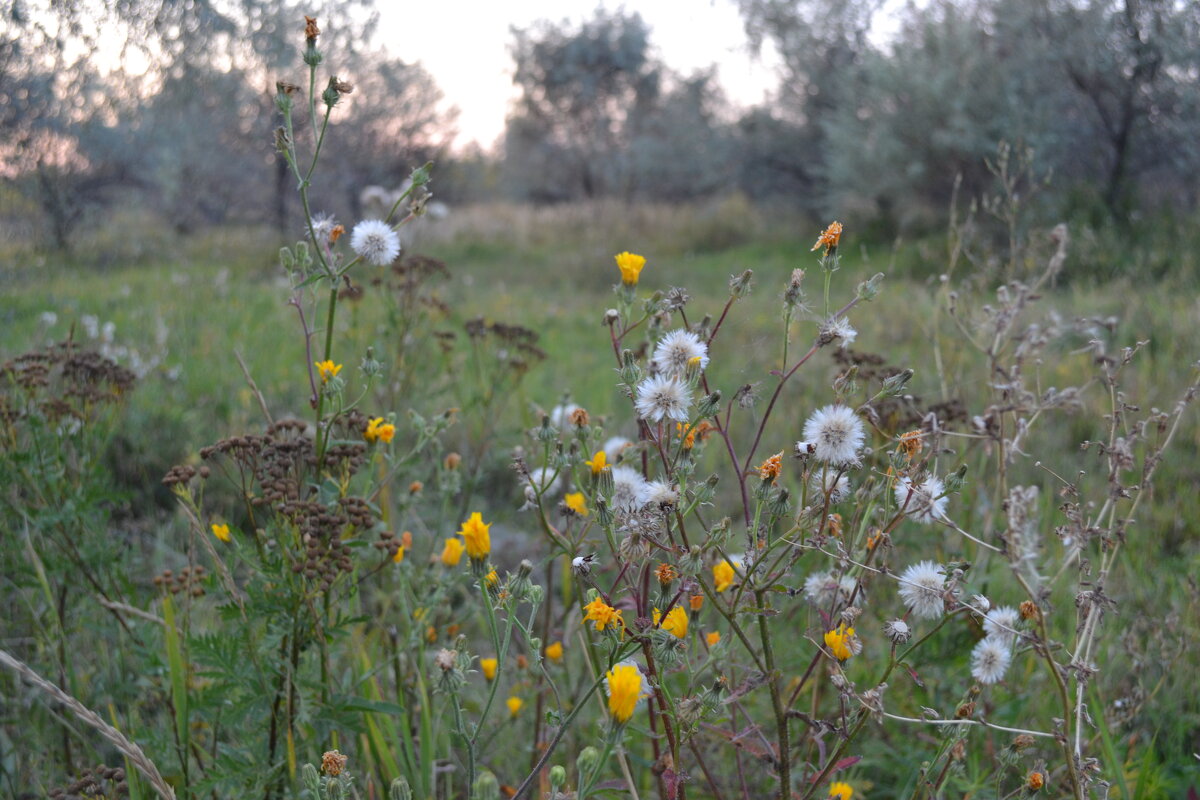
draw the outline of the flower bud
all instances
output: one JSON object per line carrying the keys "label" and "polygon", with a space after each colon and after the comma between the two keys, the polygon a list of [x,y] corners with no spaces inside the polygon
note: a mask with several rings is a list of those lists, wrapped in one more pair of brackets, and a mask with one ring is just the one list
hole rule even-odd
{"label": "flower bud", "polygon": [[719,408],[721,400],[721,392],[716,390],[704,397],[699,403],[697,413],[700,418],[706,418],[714,416],[717,412]]}
{"label": "flower bud", "polygon": [[405,777],[402,776],[395,779],[390,786],[389,793],[389,800],[412,800],[413,796],[412,791]]}
{"label": "flower bud", "polygon": [[578,755],[576,761],[576,765],[581,775],[590,775],[596,770],[599,765],[600,759],[600,753],[594,746],[587,746],[582,749]]}
{"label": "flower bud", "polygon": [[565,768],[560,765],[553,765],[549,772],[549,777],[552,793],[557,792],[559,788],[565,784],[567,776]]}

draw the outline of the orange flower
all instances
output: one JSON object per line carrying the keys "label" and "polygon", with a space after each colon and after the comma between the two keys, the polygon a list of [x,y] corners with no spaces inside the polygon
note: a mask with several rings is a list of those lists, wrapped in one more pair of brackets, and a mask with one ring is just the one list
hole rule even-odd
{"label": "orange flower", "polygon": [[842,224],[836,221],[828,226],[820,236],[812,248],[813,252],[823,246],[825,249],[825,255],[828,255],[837,249],[843,229]]}
{"label": "orange flower", "polygon": [[598,597],[590,603],[584,606],[585,614],[583,621],[594,621],[596,631],[602,632],[609,627],[619,627],[623,630],[625,626],[622,616],[622,612],[606,604],[601,598]]}
{"label": "orange flower", "polygon": [[777,479],[781,472],[782,464],[782,451],[767,458],[759,467],[759,475],[761,480],[766,483],[772,483]]}

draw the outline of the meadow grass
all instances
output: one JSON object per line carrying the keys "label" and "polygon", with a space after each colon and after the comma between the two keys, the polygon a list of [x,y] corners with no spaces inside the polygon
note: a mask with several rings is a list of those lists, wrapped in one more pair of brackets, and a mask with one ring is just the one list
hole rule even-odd
{"label": "meadow grass", "polygon": [[[709,381],[726,392],[768,380],[780,357],[781,295],[792,269],[810,264],[810,237],[790,236],[783,221],[714,226],[721,212],[656,208],[633,210],[614,205],[596,209],[469,211],[448,230],[429,232],[418,249],[447,263],[451,275],[435,287],[448,312],[434,314],[435,328],[458,331],[473,317],[519,324],[543,333],[538,343],[548,357],[525,378],[495,433],[499,442],[517,442],[566,392],[600,419],[624,409],[602,312],[612,301],[612,253],[627,248],[648,256],[641,288],[689,287],[689,318],[721,314],[730,276],[750,267],[756,273],[753,293],[716,347]],[[35,266],[14,265],[2,274],[5,358],[68,333],[85,342],[84,316],[116,325],[112,343],[160,360],[128,402],[127,424],[119,436],[121,484],[133,499],[131,515],[167,521],[155,534],[165,543],[184,523],[156,487],[166,469],[220,436],[260,428],[260,411],[234,354],[236,350],[276,416],[309,414],[303,341],[267,237],[256,231],[234,231],[191,244],[175,257],[95,270],[49,259]],[[1126,669],[1159,675],[1137,725],[1111,732],[1112,748],[1125,776],[1118,796],[1155,796],[1154,787],[1181,786],[1200,715],[1191,687],[1190,663],[1143,651],[1153,643],[1168,651],[1171,637],[1195,643],[1200,612],[1192,579],[1200,562],[1194,529],[1200,521],[1200,425],[1190,415],[1138,521],[1136,539],[1109,592],[1122,596],[1121,614],[1131,620],[1124,643],[1110,639],[1102,659],[1109,673]],[[880,298],[853,315],[862,349],[916,373],[908,390],[927,401],[960,399],[972,413],[988,390],[965,349],[953,346],[953,327],[937,311],[944,251],[926,241],[897,251],[889,242],[848,247],[837,280],[848,287],[878,271],[900,273],[886,280]],[[1039,307],[1064,319],[1093,318],[1118,343],[1150,342],[1122,384],[1128,394],[1168,408],[1191,380],[1200,343],[1199,308],[1191,280],[1169,276],[1162,279],[1073,280],[1049,291]],[[762,453],[787,449],[841,367],[823,351],[801,380],[788,387]],[[392,351],[379,306],[368,299],[346,308],[339,322],[338,360],[354,366],[370,346],[382,355]],[[1103,438],[1095,423],[1108,398],[1095,390],[1084,396],[1089,412],[1039,430],[1038,453],[1061,452],[1064,467],[1047,459],[1048,468],[1069,470],[1080,440]],[[530,524],[515,513],[521,490],[508,469],[509,450],[499,445],[489,455],[481,497],[494,516],[519,531]],[[1082,384],[1091,367],[1087,336],[1076,335],[1036,369],[1042,388]],[[970,465],[962,523],[991,514],[991,498],[973,493],[969,477],[992,466],[984,459]],[[891,770],[911,782],[914,766],[898,748],[874,754],[873,775]],[[931,658],[955,659],[970,643],[948,636],[933,645]],[[1015,467],[1028,482],[1051,486],[1044,473],[1028,463]],[[936,683],[927,687],[930,705],[954,703]],[[935,339],[947,343],[940,372],[929,354]],[[466,433],[450,429],[450,444],[468,452]],[[808,340],[816,326],[793,322],[797,340]],[[452,389],[430,400],[452,407],[460,402]],[[1061,608],[1072,604],[1069,586],[1052,599]],[[1048,518],[1058,501],[1049,490],[1041,500]],[[882,787],[888,796],[906,796],[902,786]],[[700,473],[720,455],[711,447]],[[1011,680],[1045,680],[1030,671]],[[735,200],[724,215],[741,214]],[[992,291],[981,278],[975,290]],[[1096,696],[1105,705],[1119,698]]]}

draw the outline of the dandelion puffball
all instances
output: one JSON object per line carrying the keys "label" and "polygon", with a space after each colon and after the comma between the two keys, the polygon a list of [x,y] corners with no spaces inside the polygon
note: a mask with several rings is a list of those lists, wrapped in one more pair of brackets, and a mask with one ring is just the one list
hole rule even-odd
{"label": "dandelion puffball", "polygon": [[909,567],[901,574],[899,594],[906,606],[912,610],[915,617],[928,619],[939,619],[944,611],[944,566],[931,561],[922,561]]}
{"label": "dandelion puffball", "polygon": [[1012,660],[1011,644],[999,637],[988,636],[976,644],[971,655],[971,674],[979,682],[985,684],[994,684],[1000,681],[1003,677]]}
{"label": "dandelion puffball", "polygon": [[662,375],[657,375],[643,380],[636,388],[636,409],[642,419],[658,422],[665,418],[681,422],[688,422],[688,409],[693,401],[686,385],[678,379]]}
{"label": "dandelion puffball", "polygon": [[380,220],[364,220],[356,224],[351,235],[351,247],[357,255],[377,266],[386,266],[392,263],[400,252],[400,242],[398,234],[386,223]]}
{"label": "dandelion puffball", "polygon": [[947,502],[944,485],[940,479],[930,473],[921,481],[913,481],[907,478],[900,478],[896,484],[895,495],[898,506],[903,509],[907,517],[923,523],[929,523],[944,519]]}
{"label": "dandelion puffball", "polygon": [[830,464],[839,466],[852,464],[857,461],[858,452],[865,439],[864,425],[853,410],[843,404],[826,406],[813,413],[805,423],[803,435],[805,440],[813,445],[815,449],[814,455],[816,459]]}
{"label": "dandelion puffball", "polygon": [[653,354],[653,362],[662,374],[672,377],[682,377],[686,375],[688,365],[694,361],[702,371],[709,361],[707,344],[695,334],[683,329],[679,329],[668,333],[660,340]]}

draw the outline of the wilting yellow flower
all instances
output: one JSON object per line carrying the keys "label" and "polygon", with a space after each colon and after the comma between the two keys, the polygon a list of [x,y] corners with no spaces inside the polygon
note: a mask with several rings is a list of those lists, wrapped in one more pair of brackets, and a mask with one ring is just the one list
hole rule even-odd
{"label": "wilting yellow flower", "polygon": [[584,494],[580,492],[569,493],[564,496],[564,503],[569,509],[580,516],[588,516],[589,511],[586,505]]}
{"label": "wilting yellow flower", "polygon": [[511,717],[515,718],[524,704],[522,699],[515,696],[507,698],[506,703]]}
{"label": "wilting yellow flower", "polygon": [[727,560],[723,560],[713,566],[712,570],[714,583],[717,593],[724,592],[732,586],[736,574],[733,565]]}
{"label": "wilting yellow flower", "polygon": [[828,797],[831,800],[851,800],[853,793],[853,789],[848,783],[840,782],[835,782],[830,785]]}
{"label": "wilting yellow flower", "polygon": [[645,265],[646,260],[643,256],[627,252],[623,252],[615,256],[616,263],[621,273],[623,283],[627,286],[636,286],[638,282],[640,273]]}
{"label": "wilting yellow flower", "polygon": [[764,482],[774,482],[777,477],[781,474],[782,462],[782,451],[768,458],[758,467],[760,479]]}
{"label": "wilting yellow flower", "polygon": [[585,623],[589,621],[594,622],[596,631],[601,632],[610,627],[619,627],[623,630],[625,626],[622,616],[622,612],[604,603],[599,597],[584,606],[585,614],[583,619]]}
{"label": "wilting yellow flower", "polygon": [[435,626],[429,625],[426,630],[426,638],[428,642],[433,643],[437,641],[437,630]]}
{"label": "wilting yellow flower", "polygon": [[622,664],[615,665],[606,675],[609,698],[608,706],[611,713],[618,723],[625,723],[631,718],[638,701],[642,696],[644,680],[640,668],[635,664]]}
{"label": "wilting yellow flower", "polygon": [[834,249],[838,247],[843,229],[842,223],[835,221],[828,226],[822,233],[812,248],[813,252],[823,246],[827,256]]}
{"label": "wilting yellow flower", "polygon": [[219,524],[213,523],[211,527],[213,535],[221,541],[224,542],[229,542],[231,539],[230,529],[228,524]]}
{"label": "wilting yellow flower", "polygon": [[489,532],[490,524],[484,524],[480,512],[474,512],[467,521],[463,523],[459,533],[463,538],[468,556],[475,561],[483,560],[490,554],[490,537]]}
{"label": "wilting yellow flower", "polygon": [[691,610],[695,612],[702,609],[705,597],[701,594],[692,594],[689,599],[689,603]]}
{"label": "wilting yellow flower", "polygon": [[483,674],[488,681],[494,680],[497,671],[498,661],[496,658],[482,658],[480,661],[480,667]]}
{"label": "wilting yellow flower", "polygon": [[855,631],[853,627],[848,627],[843,624],[836,629],[828,631],[824,634],[824,640],[826,645],[836,658],[842,661],[849,659],[854,653],[854,643]]}
{"label": "wilting yellow flower", "polygon": [[369,442],[380,441],[386,443],[392,442],[395,432],[395,425],[385,422],[384,418],[378,417],[370,420],[367,428],[363,434],[364,439]]}
{"label": "wilting yellow flower", "polygon": [[564,654],[564,648],[562,642],[556,641],[545,648],[544,653],[547,658],[556,663],[561,662]]}
{"label": "wilting yellow flower", "polygon": [[659,609],[655,608],[653,614],[654,623],[664,630],[679,638],[685,638],[688,628],[688,617],[686,612],[681,606],[676,606],[662,618]]}
{"label": "wilting yellow flower", "polygon": [[461,540],[452,537],[445,539],[444,548],[440,557],[441,562],[446,566],[452,567],[458,565],[461,559],[465,547]]}
{"label": "wilting yellow flower", "polygon": [[608,467],[607,460],[607,456],[605,450],[601,450],[596,452],[592,459],[584,462],[590,468],[593,475],[597,475]]}
{"label": "wilting yellow flower", "polygon": [[707,644],[710,648],[713,647],[719,643],[721,636],[720,632],[716,631],[706,633],[705,638]]}
{"label": "wilting yellow flower", "polygon": [[336,377],[342,368],[342,365],[336,364],[331,360],[324,360],[326,361],[314,362],[314,365],[318,370],[321,376],[322,383],[328,382],[331,378]]}
{"label": "wilting yellow flower", "polygon": [[486,586],[490,588],[494,588],[499,585],[499,576],[496,569],[492,568],[487,574],[484,579]]}
{"label": "wilting yellow flower", "polygon": [[336,750],[324,752],[322,759],[322,771],[326,776],[335,777],[341,774],[345,768],[349,757]]}
{"label": "wilting yellow flower", "polygon": [[393,562],[399,564],[404,560],[405,554],[405,548],[403,545],[399,545],[393,557]]}

